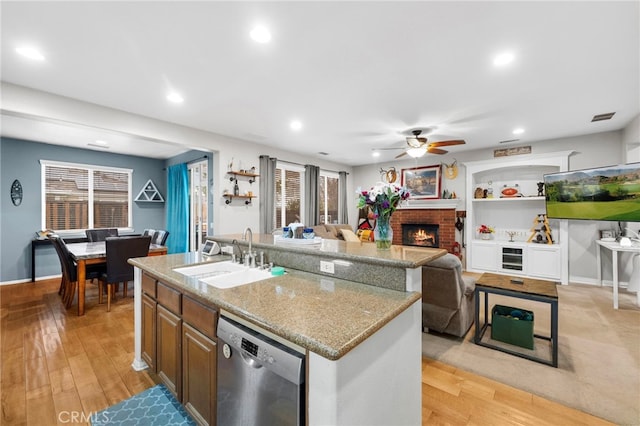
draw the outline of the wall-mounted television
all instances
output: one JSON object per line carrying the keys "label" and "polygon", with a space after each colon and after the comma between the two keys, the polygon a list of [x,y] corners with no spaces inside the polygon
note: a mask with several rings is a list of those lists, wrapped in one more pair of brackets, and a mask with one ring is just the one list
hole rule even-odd
{"label": "wall-mounted television", "polygon": [[544,175],[544,181],[547,218],[632,222],[640,222],[640,163],[624,164],[588,169],[563,172]]}

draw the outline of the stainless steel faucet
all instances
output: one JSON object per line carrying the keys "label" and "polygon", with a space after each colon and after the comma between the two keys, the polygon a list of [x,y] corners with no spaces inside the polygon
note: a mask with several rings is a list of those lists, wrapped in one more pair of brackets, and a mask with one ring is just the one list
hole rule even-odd
{"label": "stainless steel faucet", "polygon": [[255,267],[255,255],[252,250],[252,239],[253,237],[251,229],[248,227],[244,230],[243,235],[243,240],[247,240],[247,233],[249,233],[248,246],[248,250],[246,262],[251,267]]}

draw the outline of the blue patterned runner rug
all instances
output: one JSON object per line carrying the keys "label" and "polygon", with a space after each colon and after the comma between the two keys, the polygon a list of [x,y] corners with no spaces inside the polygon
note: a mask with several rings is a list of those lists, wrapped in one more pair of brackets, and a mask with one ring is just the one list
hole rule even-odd
{"label": "blue patterned runner rug", "polygon": [[195,423],[181,405],[164,385],[160,384],[144,391],[93,415],[90,422],[94,426],[104,425],[115,426],[138,426],[150,425],[157,426],[164,425],[179,426],[183,425],[188,426],[197,425]]}

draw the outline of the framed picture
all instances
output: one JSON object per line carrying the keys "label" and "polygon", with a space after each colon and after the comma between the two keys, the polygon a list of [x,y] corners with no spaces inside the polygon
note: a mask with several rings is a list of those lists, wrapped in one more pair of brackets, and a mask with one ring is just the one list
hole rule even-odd
{"label": "framed picture", "polygon": [[428,166],[402,169],[401,178],[401,184],[407,188],[411,195],[411,199],[439,199],[441,191],[441,169],[439,164],[434,166]]}

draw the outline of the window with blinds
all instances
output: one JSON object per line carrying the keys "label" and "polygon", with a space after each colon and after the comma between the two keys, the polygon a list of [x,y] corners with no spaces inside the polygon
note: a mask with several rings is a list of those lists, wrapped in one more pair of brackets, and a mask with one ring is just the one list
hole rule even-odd
{"label": "window with blinds", "polygon": [[320,219],[320,223],[337,223],[338,217],[339,196],[338,195],[338,175],[336,175],[321,171],[319,181],[319,199]]}
{"label": "window with blinds", "polygon": [[43,229],[51,229],[57,231],[77,231],[95,228],[129,228],[131,221],[131,181],[132,171],[128,169],[105,168],[98,166],[50,162],[41,160],[43,181]]}
{"label": "window with blinds", "polygon": [[293,166],[287,165],[280,165],[276,170],[275,181],[276,185],[275,196],[275,213],[274,217],[275,221],[274,228],[280,228],[294,222],[301,222],[303,215],[301,198],[303,177],[303,171]]}

